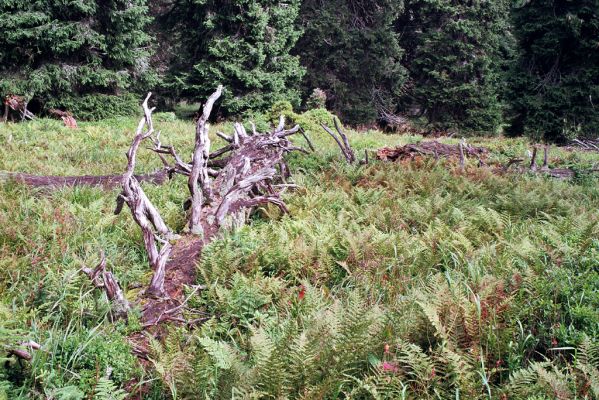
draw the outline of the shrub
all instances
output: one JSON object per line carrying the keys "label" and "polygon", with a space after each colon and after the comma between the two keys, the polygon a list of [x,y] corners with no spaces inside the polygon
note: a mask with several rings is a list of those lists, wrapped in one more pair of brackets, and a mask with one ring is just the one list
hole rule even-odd
{"label": "shrub", "polygon": [[125,93],[121,95],[92,94],[76,97],[56,98],[49,101],[46,104],[48,108],[57,108],[66,110],[72,113],[76,119],[85,120],[98,120],[121,116],[131,116],[139,113],[141,100],[138,96],[132,93]]}
{"label": "shrub", "polygon": [[321,89],[317,88],[313,90],[313,91],[306,103],[307,109],[315,109],[326,108],[326,103],[327,99],[326,92]]}

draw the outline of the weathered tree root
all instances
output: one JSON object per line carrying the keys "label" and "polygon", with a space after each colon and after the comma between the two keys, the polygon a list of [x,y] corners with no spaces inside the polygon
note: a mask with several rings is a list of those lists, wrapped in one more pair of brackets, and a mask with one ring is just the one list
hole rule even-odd
{"label": "weathered tree root", "polygon": [[[13,181],[33,187],[38,187],[50,189],[54,189],[64,187],[89,186],[97,186],[107,189],[111,189],[121,185],[123,176],[119,175],[91,176],[92,175],[78,176],[48,176],[9,172],[0,172],[0,182],[5,181]],[[161,169],[153,173],[135,176],[139,182],[145,182],[160,185],[165,183],[169,178],[169,170],[165,169]]]}
{"label": "weathered tree root", "polygon": [[[140,120],[134,138],[127,154],[127,167],[121,179],[122,191],[117,200],[116,214],[120,213],[125,203],[130,210],[135,221],[140,227],[150,266],[154,272],[150,284],[138,300],[142,308],[142,321],[143,331],[129,337],[135,353],[143,363],[148,354],[148,334],[159,339],[164,332],[163,322],[188,323],[182,317],[182,312],[185,308],[184,289],[193,285],[195,281],[195,269],[203,246],[213,240],[221,230],[233,228],[244,224],[252,209],[260,205],[272,203],[285,213],[287,209],[277,190],[280,186],[275,181],[283,179],[286,169],[283,157],[288,152],[305,149],[294,146],[288,138],[300,131],[299,125],[286,130],[283,117],[273,132],[259,133],[253,128],[250,135],[241,124],[235,124],[233,135],[217,134],[228,143],[222,148],[211,153],[207,122],[214,104],[222,94],[222,86],[206,102],[196,126],[194,151],[190,162],[183,160],[173,146],[163,145],[154,129],[152,118],[153,109],[148,106],[150,93],[143,103],[144,117]],[[161,159],[167,171],[187,177],[190,196],[185,203],[188,214],[187,226],[183,232],[175,233],[168,227],[140,185],[138,177],[134,175],[137,151],[144,141],[151,141],[151,148]],[[94,271],[87,271],[94,282]],[[118,296],[108,296],[114,300]],[[197,286],[194,291],[203,289]],[[105,269],[99,267],[99,273]]]}

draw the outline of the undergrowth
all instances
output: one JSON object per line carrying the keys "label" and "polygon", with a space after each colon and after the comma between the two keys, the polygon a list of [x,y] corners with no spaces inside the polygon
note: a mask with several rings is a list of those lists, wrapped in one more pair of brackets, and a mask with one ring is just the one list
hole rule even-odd
{"label": "undergrowth", "polygon": [[[275,207],[257,209],[250,224],[207,245],[198,264],[197,283],[208,286],[188,300],[193,327],[172,327],[163,341],[153,341],[149,376],[132,354],[126,336],[140,330],[136,309],[125,322],[111,323],[109,304],[80,271],[83,265],[95,265],[101,248],[130,299],[151,279],[139,232],[128,214],[111,215],[117,193],[90,188],[63,189],[53,192],[23,187],[11,181],[0,185],[0,399],[123,399],[134,382],[150,382],[145,398],[431,399],[443,398],[482,399],[590,399],[599,397],[599,214],[599,188],[595,177],[586,177],[569,182],[524,175],[497,175],[469,163],[464,173],[445,161],[346,166],[332,140],[317,129],[317,119],[307,131],[317,147],[316,154],[289,157],[296,188],[284,194],[291,214],[283,217]],[[71,131],[48,119],[0,128],[0,170],[63,175],[121,173],[135,120],[116,119],[95,124],[82,122],[80,130]],[[178,180],[161,187],[144,186],[170,226],[180,228],[186,182]],[[350,139],[358,152],[422,140],[416,137],[350,132]],[[473,143],[490,147],[497,162],[524,155],[529,144],[519,139],[470,139]],[[158,123],[164,137],[188,154],[193,129],[191,123],[166,117]],[[597,156],[555,150],[550,165],[584,168],[597,161]],[[31,339],[42,345],[30,361],[17,360],[9,351]],[[140,156],[140,165],[150,171],[160,165],[149,153]],[[229,125],[211,128],[230,130]]]}

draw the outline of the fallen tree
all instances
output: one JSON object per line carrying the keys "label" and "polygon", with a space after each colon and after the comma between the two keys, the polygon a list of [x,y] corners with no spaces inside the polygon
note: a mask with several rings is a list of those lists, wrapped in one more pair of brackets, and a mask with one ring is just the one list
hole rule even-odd
{"label": "fallen tree", "polygon": [[[267,133],[247,132],[241,123],[235,124],[233,135],[217,134],[228,143],[220,149],[211,152],[208,120],[214,104],[221,95],[223,90],[220,86],[209,98],[196,125],[194,151],[190,161],[185,161],[173,146],[163,144],[154,128],[152,117],[153,109],[148,104],[151,94],[147,96],[143,104],[144,116],[140,121],[127,155],[127,166],[121,180],[122,190],[117,199],[116,215],[126,206],[141,229],[144,245],[153,273],[151,281],[138,300],[142,308],[142,325],[146,331],[157,334],[159,325],[165,321],[186,322],[180,317],[184,307],[184,287],[193,287],[195,279],[195,269],[202,247],[215,238],[220,231],[243,225],[252,209],[259,205],[274,204],[284,213],[289,212],[278,190],[288,185],[281,184],[288,169],[284,160],[284,154],[297,150],[306,151],[292,144],[289,138],[300,130],[299,125],[285,130],[285,120],[281,118],[277,127]],[[170,175],[181,175],[186,178],[189,196],[184,206],[187,211],[187,223],[184,232],[175,232],[165,223],[158,210],[144,192],[138,177],[134,174],[138,150],[143,143],[149,143],[149,148],[159,156]],[[107,275],[104,262],[100,262],[97,268],[85,270],[94,285],[107,291],[108,297],[114,300],[119,315],[123,316],[128,307],[122,300],[120,289],[111,275]],[[142,359],[147,353],[147,338],[140,332],[130,338],[136,352]],[[196,285],[194,291],[202,289]]]}
{"label": "fallen tree", "polygon": [[[111,175],[95,176],[91,175],[75,176],[59,176],[37,175],[15,172],[0,172],[0,182],[5,181],[12,181],[33,187],[50,189],[64,187],[87,186],[97,186],[107,189],[111,189],[122,185],[122,175]],[[172,173],[169,169],[165,168],[152,173],[134,176],[140,182],[145,182],[160,185],[166,182]]]}
{"label": "fallen tree", "polygon": [[461,143],[457,145],[446,144],[436,141],[426,141],[415,144],[408,144],[404,146],[400,146],[393,148],[385,147],[377,151],[377,159],[384,161],[397,161],[407,159],[412,160],[419,156],[428,156],[438,158],[442,157],[447,158],[453,157],[462,159],[464,156],[473,157],[480,159],[487,155],[489,152],[488,148],[465,145]]}
{"label": "fallen tree", "polygon": [[[407,160],[411,161],[418,157],[434,157],[435,159],[444,158],[455,159],[459,160],[461,169],[465,169],[465,162],[468,157],[476,158],[478,162],[477,165],[481,167],[487,166],[486,157],[490,153],[487,148],[471,146],[463,142],[456,145],[446,144],[435,141],[426,141],[415,144],[409,144],[393,148],[387,147],[377,150],[377,160],[396,162],[395,161]],[[549,168],[549,159],[550,145],[543,146],[544,157],[542,167],[537,165],[537,160],[539,149],[539,145],[534,145],[532,149],[529,165],[524,165],[525,158],[512,158],[504,165],[495,165],[495,173],[505,173],[509,172],[542,174],[559,179],[570,179],[575,177],[577,173],[575,170],[568,168]],[[599,169],[593,168],[583,172],[594,173],[599,172]]]}

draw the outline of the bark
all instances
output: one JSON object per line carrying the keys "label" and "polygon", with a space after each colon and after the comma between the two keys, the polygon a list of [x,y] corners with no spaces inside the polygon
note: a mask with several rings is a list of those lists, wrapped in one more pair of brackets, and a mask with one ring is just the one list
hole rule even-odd
{"label": "bark", "polygon": [[195,140],[195,146],[191,163],[192,166],[188,181],[188,185],[191,196],[191,215],[189,221],[189,228],[192,233],[203,235],[200,222],[202,210],[205,201],[211,201],[212,193],[210,185],[210,178],[208,174],[208,162],[210,150],[210,140],[208,134],[208,127],[207,123],[214,104],[222,94],[223,87],[219,86],[215,93],[212,94],[204,106],[202,114],[197,122]]}

